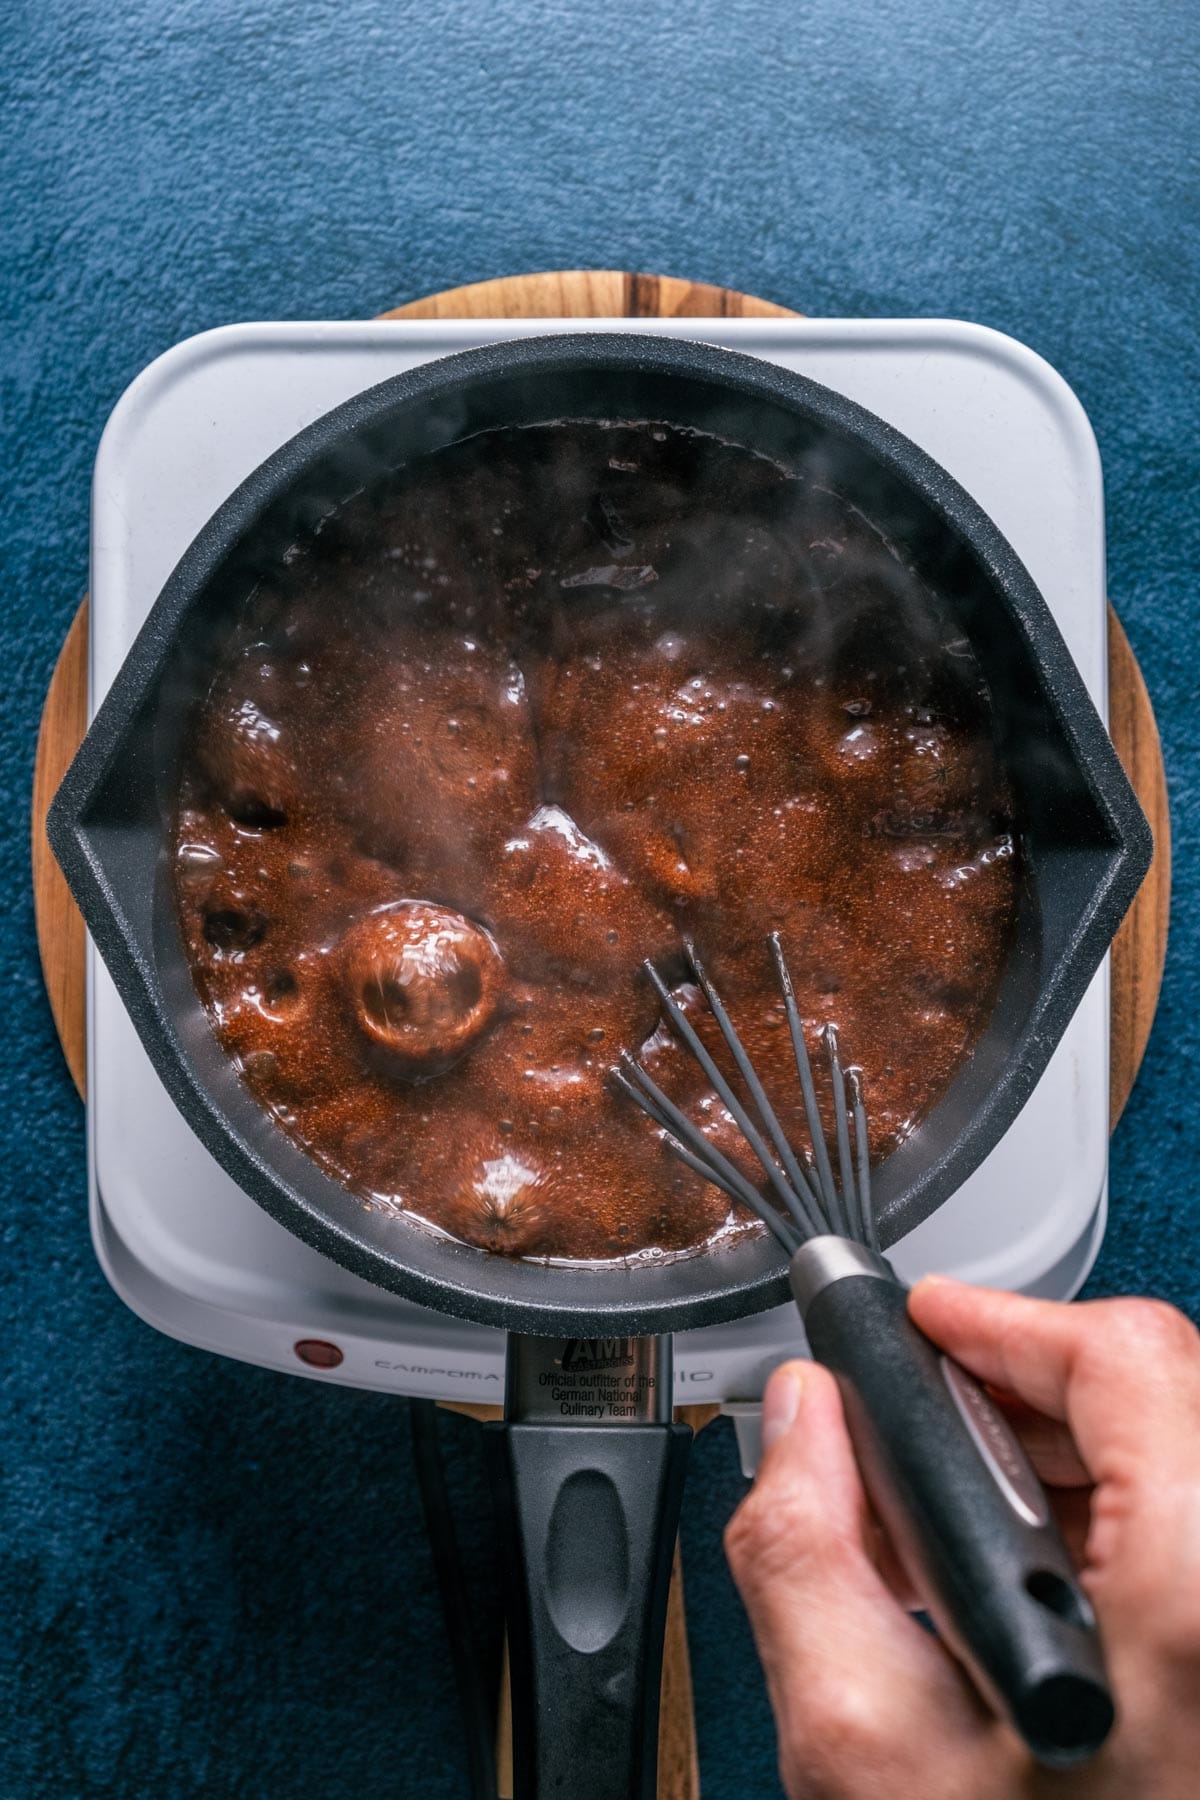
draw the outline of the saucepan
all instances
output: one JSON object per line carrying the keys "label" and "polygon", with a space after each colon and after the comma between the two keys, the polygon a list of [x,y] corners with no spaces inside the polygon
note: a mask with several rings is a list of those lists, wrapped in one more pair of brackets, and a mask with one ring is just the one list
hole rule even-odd
{"label": "saucepan", "polygon": [[[744,1236],[700,1255],[623,1267],[549,1266],[486,1254],[367,1207],[308,1158],[258,1107],[214,1037],[190,975],[170,890],[171,820],[189,714],[245,598],[300,537],[376,476],[486,429],[567,418],[657,419],[715,434],[797,470],[819,455],[826,482],[870,517],[949,601],[991,689],[998,746],[1014,799],[1024,877],[1015,932],[989,1023],[947,1092],[915,1131],[873,1173],[881,1243],[893,1244],[946,1200],[998,1142],[1036,1083],[1150,864],[1150,831],[1045,602],[1009,544],[966,492],[916,445],[846,398],[774,365],[686,340],[586,333],[517,341],[443,359],[366,391],[317,421],[259,466],[200,532],[164,586],[57,795],[47,824],[52,845],[157,1072],[198,1137],[245,1191],[283,1225],[357,1275],[419,1302],[511,1333],[507,1423],[492,1455],[521,1589],[514,1599],[514,1733],[522,1792],[598,1800],[653,1791],[658,1648],[689,1433],[671,1422],[669,1334],[734,1318],[787,1300],[787,1272],[769,1236]],[[560,1378],[587,1367],[596,1379],[617,1368],[640,1400],[633,1423],[549,1423],[544,1398]]]}

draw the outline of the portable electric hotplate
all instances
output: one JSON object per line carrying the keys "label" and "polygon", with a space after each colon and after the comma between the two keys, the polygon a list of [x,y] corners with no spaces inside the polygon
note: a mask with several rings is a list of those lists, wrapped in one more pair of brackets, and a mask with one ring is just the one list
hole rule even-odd
{"label": "portable electric hotplate", "polygon": [[[89,717],[94,714],[177,559],[224,498],[278,446],[351,395],[436,357],[502,340],[589,327],[698,338],[783,365],[839,391],[894,425],[950,471],[1006,535],[1044,595],[1098,709],[1108,716],[1103,501],[1099,456],[1084,412],[1062,379],[1032,352],[1000,334],[962,323],[646,318],[242,325],[214,331],[180,344],[146,369],[118,403],[99,446],[93,494]],[[326,1381],[457,1401],[500,1402],[504,1384],[504,1334],[414,1304],[348,1273],[290,1234],[247,1197],[201,1145],[162,1086],[107,973],[88,947],[88,1174],[95,1250],[114,1289],[138,1315],[172,1336],[223,1354]],[[1109,1077],[1109,977],[1107,961],[1095,977],[1035,1090],[1001,1141],[958,1191],[889,1253],[904,1279],[935,1268],[971,1281],[1066,1298],[1084,1281],[1105,1229]],[[791,1305],[677,1336],[673,1368],[677,1402],[716,1402],[735,1417],[746,1472],[757,1461],[759,1401],[769,1370],[804,1347]]]}

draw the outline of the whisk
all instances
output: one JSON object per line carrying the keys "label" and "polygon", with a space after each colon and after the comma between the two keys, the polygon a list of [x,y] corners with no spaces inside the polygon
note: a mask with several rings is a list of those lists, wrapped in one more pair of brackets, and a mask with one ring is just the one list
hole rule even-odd
{"label": "whisk", "polygon": [[669,1148],[689,1167],[756,1214],[791,1257],[806,1241],[833,1233],[880,1251],[872,1203],[864,1097],[857,1070],[843,1068],[835,1026],[825,1025],[822,1035],[829,1059],[841,1188],[835,1181],[818,1106],[813,1075],[794,989],[778,933],[768,939],[781,986],[811,1144],[811,1163],[806,1171],[791,1147],[720,998],[690,942],[684,944],[694,974],[758,1115],[758,1126],[652,963],[644,965],[675,1031],[691,1051],[764,1169],[767,1180],[784,1208],[783,1215],[665,1094],[628,1052],[621,1054],[621,1067],[611,1072],[616,1083],[664,1130]]}
{"label": "whisk", "polygon": [[837,1376],[865,1485],[909,1578],[944,1642],[960,1658],[990,1706],[1012,1723],[1039,1762],[1062,1768],[1083,1762],[1101,1746],[1115,1717],[1095,1620],[1034,1469],[1007,1422],[978,1382],[920,1332],[908,1316],[905,1287],[881,1250],[873,1205],[865,1097],[860,1073],[845,1063],[835,1027],[822,1028],[832,1100],[834,1156],[827,1145],[803,1024],[779,934],[768,941],[779,980],[809,1136],[807,1153],[791,1145],[722,1001],[690,942],[684,948],[744,1091],[723,1072],[654,966],[644,965],[674,1031],[695,1058],[764,1172],[759,1188],[695,1124],[627,1051],[611,1074],[616,1085],[650,1117],[679,1161],[760,1218],[789,1258],[788,1273],[811,1353]]}

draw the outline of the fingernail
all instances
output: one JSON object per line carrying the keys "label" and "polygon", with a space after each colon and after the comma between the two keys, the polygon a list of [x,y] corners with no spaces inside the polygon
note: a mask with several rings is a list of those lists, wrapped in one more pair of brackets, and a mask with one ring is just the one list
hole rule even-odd
{"label": "fingernail", "polygon": [[762,1420],[762,1442],[764,1453],[793,1426],[798,1413],[804,1379],[803,1369],[795,1364],[788,1364],[776,1371],[769,1380],[764,1396]]}

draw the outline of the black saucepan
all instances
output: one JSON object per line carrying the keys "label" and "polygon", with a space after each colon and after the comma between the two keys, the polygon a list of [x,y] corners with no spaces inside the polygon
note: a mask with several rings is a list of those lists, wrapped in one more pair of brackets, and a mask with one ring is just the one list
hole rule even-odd
{"label": "black saucepan", "polygon": [[819,445],[830,484],[868,498],[871,516],[953,600],[992,690],[1029,879],[1018,931],[990,1026],[945,1098],[874,1177],[884,1243],[894,1241],[931,1213],[986,1156],[1028,1097],[1144,875],[1152,850],[1149,829],[1047,607],[1015,553],[970,497],[918,447],[850,401],[774,365],[689,342],[613,334],[525,340],[448,358],[369,390],[317,421],[258,468],[206,524],[167,582],[57,795],[48,821],[52,845],[159,1074],[199,1137],[242,1187],[288,1228],[367,1280],[478,1322],[524,1331],[649,1333],[703,1326],[787,1300],[778,1256],[765,1238],[664,1265],[579,1271],[493,1258],[366,1209],[281,1133],[243,1087],[212,1034],[192,986],[170,900],[166,842],[189,701],[210,668],[214,635],[304,526],[315,522],[379,471],[491,426],[573,416],[664,418],[741,441],[785,464],[802,465]]}
{"label": "black saucepan", "polygon": [[[362,393],[299,434],[256,470],[205,525],[167,582],[57,795],[47,825],[53,847],[159,1075],[202,1142],[248,1194],[290,1230],[367,1280],[474,1321],[576,1342],[570,1356],[614,1360],[625,1340],[712,1324],[787,1300],[786,1269],[771,1239],[742,1240],[692,1258],[609,1269],[550,1267],[489,1256],[368,1208],[324,1173],[258,1107],[214,1037],[191,982],[170,894],[169,837],[179,761],[191,703],[206,683],[223,626],[292,542],[377,474],[487,428],[573,417],[660,419],[708,431],[799,469],[819,454],[827,482],[863,510],[950,601],[991,688],[1001,753],[1013,791],[1026,877],[1018,925],[990,1024],[947,1094],[874,1177],[883,1243],[893,1242],[934,1211],[989,1153],[1033,1089],[1144,875],[1153,849],[1149,829],[1047,606],[1013,550],[972,499],[933,460],[889,426],[835,393],[769,363],[677,339],[598,333],[522,340],[447,358]],[[624,1475],[606,1473],[603,1430],[554,1427],[554,1477],[545,1479],[545,1441],[524,1470],[514,1450],[501,1485],[541,1490],[539,1520],[525,1511],[526,1562],[540,1562],[549,1647],[524,1638],[539,1671],[526,1699],[528,1733],[539,1707],[572,1708],[574,1683],[609,1688],[607,1707],[574,1742],[573,1798],[641,1792],[629,1770],[645,1766],[655,1709],[632,1707],[627,1690],[653,1679],[640,1636],[625,1637],[635,1593],[654,1589],[652,1613],[666,1602],[662,1558],[638,1551],[647,1533],[630,1508],[671,1518],[677,1507],[682,1453],[625,1430]],[[621,1592],[593,1584],[582,1616],[574,1580],[590,1538]],[[535,1421],[537,1375],[519,1350],[512,1389],[529,1382]],[[527,1793],[558,1779],[547,1763]],[[577,1759],[609,1770],[582,1774]]]}

